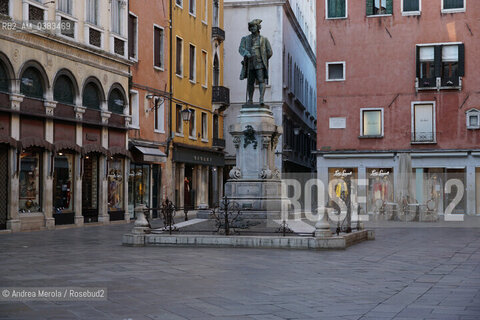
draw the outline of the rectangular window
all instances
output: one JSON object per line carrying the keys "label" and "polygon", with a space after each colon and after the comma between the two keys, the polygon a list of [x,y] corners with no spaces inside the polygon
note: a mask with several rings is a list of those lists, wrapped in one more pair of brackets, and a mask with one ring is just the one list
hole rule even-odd
{"label": "rectangular window", "polygon": [[190,109],[191,113],[191,118],[189,122],[189,134],[190,138],[192,138],[196,139],[196,126],[195,111],[194,109]]}
{"label": "rectangular window", "polygon": [[430,103],[426,103],[422,104],[413,104],[412,135],[412,142],[435,142],[435,124],[434,109],[434,105]]}
{"label": "rectangular window", "polygon": [[405,13],[419,13],[420,11],[420,1],[422,0],[402,0],[402,12]]}
{"label": "rectangular window", "polygon": [[131,14],[129,14],[128,21],[128,43],[129,57],[132,59],[137,60],[138,58],[138,22],[137,17]]}
{"label": "rectangular window", "polygon": [[384,15],[389,15],[393,13],[393,0],[366,0],[366,14],[367,16]]}
{"label": "rectangular window", "polygon": [[189,13],[195,16],[196,14],[196,0],[189,0]]}
{"label": "rectangular window", "polygon": [[9,15],[9,0],[0,0],[0,14],[7,15]]}
{"label": "rectangular window", "polygon": [[457,88],[460,86],[460,77],[464,77],[464,58],[465,52],[463,44],[447,44],[443,45],[437,45],[417,46],[417,68],[418,88],[436,88],[439,86],[446,89],[450,87]]}
{"label": "rectangular window", "polygon": [[41,183],[41,153],[37,152],[23,152],[20,156],[19,188],[19,209],[21,213],[32,212],[40,212],[42,207],[41,202],[42,196],[41,192],[42,188]]}
{"label": "rectangular window", "polygon": [[176,73],[177,75],[182,77],[183,75],[183,41],[181,38],[177,37],[176,40]]}
{"label": "rectangular window", "polygon": [[156,26],[154,26],[154,66],[158,68],[163,69],[164,67],[164,31],[163,29]]}
{"label": "rectangular window", "polygon": [[112,31],[117,34],[122,34],[123,23],[122,14],[122,4],[119,2],[122,0],[112,0]]}
{"label": "rectangular window", "polygon": [[183,133],[183,122],[181,113],[182,109],[182,105],[177,104],[176,107],[176,133],[181,134]]}
{"label": "rectangular window", "polygon": [[155,123],[154,130],[157,132],[164,133],[165,128],[164,125],[165,104],[165,99],[159,97],[155,97],[154,104],[154,119]]}
{"label": "rectangular window", "polygon": [[183,8],[183,0],[175,0],[176,5],[182,8]]}
{"label": "rectangular window", "polygon": [[327,15],[327,19],[340,18],[346,18],[347,16],[347,9],[346,11],[347,4],[347,0],[326,0],[327,7],[326,9]]}
{"label": "rectangular window", "polygon": [[86,4],[87,22],[96,25],[98,24],[98,0],[87,0]]}
{"label": "rectangular window", "polygon": [[201,127],[202,125],[201,136],[202,140],[208,140],[208,132],[207,115],[206,113],[202,113],[201,120]]}
{"label": "rectangular window", "polygon": [[[58,5],[58,10],[64,12],[64,13],[72,15],[72,0],[59,0],[57,1]],[[8,0],[7,1],[8,3]]]}
{"label": "rectangular window", "polygon": [[464,11],[465,7],[465,0],[442,0],[443,6],[442,5],[442,10],[455,11],[461,10]]}
{"label": "rectangular window", "polygon": [[208,83],[208,55],[206,51],[202,50],[202,71],[201,69],[202,75],[201,74],[202,81],[202,85],[203,87],[207,87]]}
{"label": "rectangular window", "polygon": [[466,112],[467,119],[466,117],[467,122],[466,124],[468,129],[479,129],[480,127],[480,111],[476,109],[472,109]]}
{"label": "rectangular window", "polygon": [[196,78],[195,76],[196,70],[196,47],[191,44],[190,43],[190,48],[189,53],[190,51],[189,60],[189,80],[193,82],[195,82]]}
{"label": "rectangular window", "polygon": [[383,109],[361,109],[361,136],[366,137],[370,136],[373,137],[378,137],[383,136]]}
{"label": "rectangular window", "polygon": [[44,10],[40,8],[33,5],[29,5],[28,8],[28,19],[31,21],[39,21],[44,20]]}
{"label": "rectangular window", "polygon": [[203,2],[202,15],[202,23],[203,21],[206,25],[207,24],[208,14],[208,0],[200,0]]}
{"label": "rectangular window", "polygon": [[344,81],[345,79],[345,62],[327,62],[326,67],[326,80],[329,81]]}
{"label": "rectangular window", "polygon": [[139,103],[138,92],[136,91],[130,91],[130,115],[132,118],[131,123],[131,127],[134,128],[139,128]]}

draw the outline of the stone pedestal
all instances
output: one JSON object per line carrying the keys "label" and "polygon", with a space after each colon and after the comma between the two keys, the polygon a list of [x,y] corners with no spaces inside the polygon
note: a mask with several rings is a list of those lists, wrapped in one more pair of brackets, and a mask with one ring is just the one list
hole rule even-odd
{"label": "stone pedestal", "polygon": [[270,215],[278,217],[281,212],[288,212],[289,200],[283,196],[280,171],[275,166],[274,154],[279,137],[282,133],[282,126],[276,126],[272,111],[267,105],[249,104],[242,107],[237,123],[230,126],[229,131],[236,149],[236,165],[229,173],[230,178],[225,185],[225,194],[230,201],[235,201],[251,217],[256,215],[260,218],[266,218]]}
{"label": "stone pedestal", "polygon": [[136,219],[133,230],[132,231],[133,234],[143,234],[149,231],[150,229],[150,225],[146,218],[145,213],[146,206],[143,204],[138,205],[140,206],[135,207],[134,212],[135,210]]}

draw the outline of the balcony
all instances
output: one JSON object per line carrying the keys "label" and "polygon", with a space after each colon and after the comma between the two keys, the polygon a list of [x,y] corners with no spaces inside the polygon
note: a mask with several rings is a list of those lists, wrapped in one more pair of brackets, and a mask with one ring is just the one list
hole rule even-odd
{"label": "balcony", "polygon": [[224,139],[217,138],[213,138],[212,142],[212,146],[215,147],[221,148],[225,148],[225,143],[226,143]]}
{"label": "balcony", "polygon": [[212,93],[212,103],[217,104],[228,105],[230,104],[229,89],[225,87],[221,86],[213,86]]}
{"label": "balcony", "polygon": [[223,42],[225,39],[225,31],[218,27],[212,27],[212,38],[220,42]]}
{"label": "balcony", "polygon": [[432,144],[436,143],[436,141],[435,132],[430,131],[430,132],[418,132],[413,131],[415,132],[411,132],[411,143],[414,144]]}

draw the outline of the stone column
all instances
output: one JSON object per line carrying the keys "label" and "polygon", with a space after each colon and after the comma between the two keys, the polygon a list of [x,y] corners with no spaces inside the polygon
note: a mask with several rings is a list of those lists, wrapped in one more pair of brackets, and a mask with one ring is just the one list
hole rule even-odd
{"label": "stone column", "polygon": [[208,179],[206,179],[206,178],[208,171],[207,166],[201,165],[200,168],[200,177],[199,181],[200,185],[200,194],[201,192],[200,199],[199,208],[203,209],[207,209],[208,207],[208,201],[205,200],[208,199]]}
{"label": "stone column", "polygon": [[[47,166],[43,172],[43,178],[42,176],[43,186],[43,207],[45,219],[45,225],[47,229],[53,229],[55,226],[55,222],[53,216],[53,189],[54,161],[55,151],[44,152],[44,162]],[[45,140],[50,143],[54,143],[54,125],[53,120],[47,118],[45,121]],[[56,106],[56,102],[52,101],[44,101],[45,112],[47,116],[54,116],[54,110]]]}
{"label": "stone column", "polygon": [[219,200],[220,202],[223,197],[223,187],[224,189],[223,182],[223,167],[219,167],[217,168],[218,172],[218,202]]}
{"label": "stone column", "polygon": [[[128,188],[130,165],[130,159],[126,158],[125,157],[124,165],[123,184],[123,188],[124,208],[125,211],[124,216],[124,220],[126,221],[130,221],[130,215],[128,209],[129,200],[128,195]],[[150,183],[150,190],[152,190],[152,187]],[[150,214],[153,212],[149,210]],[[152,203],[150,199],[150,204]]]}
{"label": "stone column", "polygon": [[212,193],[211,198],[212,196],[213,201],[212,205],[214,206],[218,204],[219,204],[219,197],[218,178],[218,168],[216,167],[211,167],[212,173],[212,189],[211,187]]}
{"label": "stone column", "polygon": [[[19,158],[20,150],[9,148],[8,155],[10,177],[8,186],[9,190],[8,216],[7,223],[7,228],[13,232],[17,232],[21,230],[21,222],[18,211],[19,211],[19,179],[18,172]],[[20,140],[20,115],[13,113],[11,115],[11,137],[17,140]],[[10,106],[12,110],[20,110],[20,105],[24,96],[19,94],[11,93],[10,96]]]}
{"label": "stone column", "polygon": [[108,205],[108,188],[107,173],[106,175],[107,169],[107,158],[104,154],[99,157],[99,175],[98,179],[99,183],[98,198],[98,221],[104,224],[109,224]]}
{"label": "stone column", "polygon": [[194,173],[195,179],[195,184],[191,184],[194,186],[195,190],[195,204],[197,208],[201,203],[201,193],[202,195],[201,187],[201,183],[202,179],[201,174],[201,166],[199,165],[195,165],[195,169]]}
{"label": "stone column", "polygon": [[[75,170],[76,174],[74,176],[74,201],[75,221],[75,225],[80,227],[84,225],[84,220],[82,212],[82,183],[83,157],[79,154],[75,154]],[[76,144],[81,147],[83,146],[83,127],[81,123],[76,123]],[[83,118],[83,113],[85,112],[85,108],[81,107],[76,107],[75,110],[77,119],[82,120]]]}

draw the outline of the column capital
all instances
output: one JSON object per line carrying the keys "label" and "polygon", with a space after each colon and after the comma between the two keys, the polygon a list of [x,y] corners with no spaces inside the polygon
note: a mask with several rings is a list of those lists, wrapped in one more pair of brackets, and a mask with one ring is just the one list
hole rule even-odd
{"label": "column capital", "polygon": [[56,108],[57,102],[55,101],[46,100],[48,101],[44,101],[44,104],[46,115],[53,116],[54,114],[54,109]]}
{"label": "column capital", "polygon": [[23,101],[25,96],[21,94],[14,93],[10,93],[9,97],[10,101],[10,106],[12,110],[20,111],[20,105]]}

